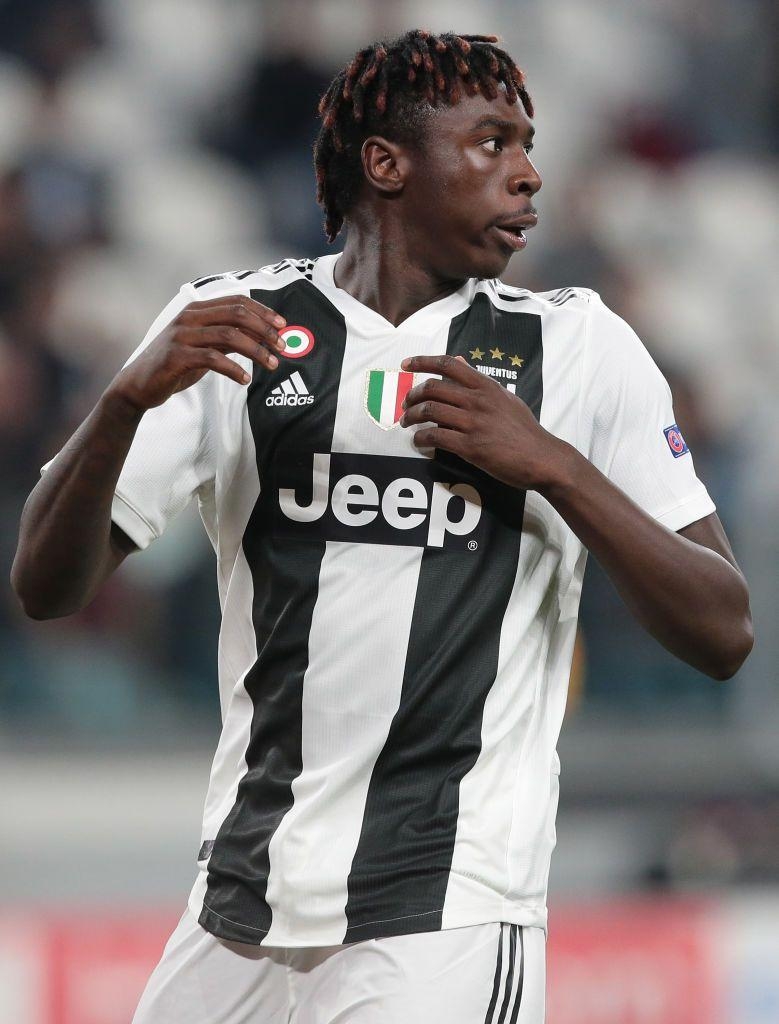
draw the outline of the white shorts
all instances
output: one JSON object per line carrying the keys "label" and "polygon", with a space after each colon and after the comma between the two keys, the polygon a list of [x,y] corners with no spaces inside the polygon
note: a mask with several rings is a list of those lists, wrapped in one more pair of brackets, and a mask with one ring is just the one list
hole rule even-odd
{"label": "white shorts", "polygon": [[150,977],[132,1024],[439,1024],[543,1024],[545,999],[545,936],[542,929],[497,923],[362,941],[347,945],[303,949],[262,947],[219,940],[201,927],[188,909],[165,947],[161,960]]}

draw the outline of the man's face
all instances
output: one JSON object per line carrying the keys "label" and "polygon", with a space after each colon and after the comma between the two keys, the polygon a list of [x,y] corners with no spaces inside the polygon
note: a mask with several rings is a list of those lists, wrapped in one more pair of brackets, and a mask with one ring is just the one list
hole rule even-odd
{"label": "man's face", "polygon": [[522,231],[535,225],[534,194],[541,188],[541,180],[529,157],[533,128],[520,101],[510,105],[503,91],[492,101],[479,94],[464,98],[452,107],[438,107],[429,119],[421,149],[410,154],[410,168],[403,191],[404,218],[408,221],[421,262],[444,279],[493,278],[503,273],[512,254],[526,247]]}

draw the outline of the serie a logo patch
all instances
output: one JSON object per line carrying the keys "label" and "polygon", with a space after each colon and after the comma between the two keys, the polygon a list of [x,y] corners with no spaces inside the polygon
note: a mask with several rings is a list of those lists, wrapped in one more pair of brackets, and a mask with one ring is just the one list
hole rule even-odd
{"label": "serie a logo patch", "polygon": [[690,451],[680,430],[675,423],[669,427],[664,429],[664,434],[669,447],[674,457],[678,458]]}

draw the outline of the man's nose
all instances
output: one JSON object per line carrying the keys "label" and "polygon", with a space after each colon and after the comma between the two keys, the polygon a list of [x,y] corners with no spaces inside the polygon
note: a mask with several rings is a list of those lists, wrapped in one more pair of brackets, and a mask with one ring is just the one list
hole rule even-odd
{"label": "man's nose", "polygon": [[509,180],[509,190],[512,195],[526,194],[531,196],[538,192],[542,186],[542,180],[537,170],[527,154],[523,154],[523,159]]}

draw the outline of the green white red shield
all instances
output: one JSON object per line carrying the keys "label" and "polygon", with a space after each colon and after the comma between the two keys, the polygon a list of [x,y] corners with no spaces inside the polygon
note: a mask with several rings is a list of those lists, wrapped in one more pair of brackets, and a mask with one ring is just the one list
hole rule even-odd
{"label": "green white red shield", "polygon": [[387,430],[393,428],[398,422],[403,412],[402,402],[414,384],[414,373],[400,370],[385,370],[375,369],[366,371],[365,408],[368,414],[380,428]]}

